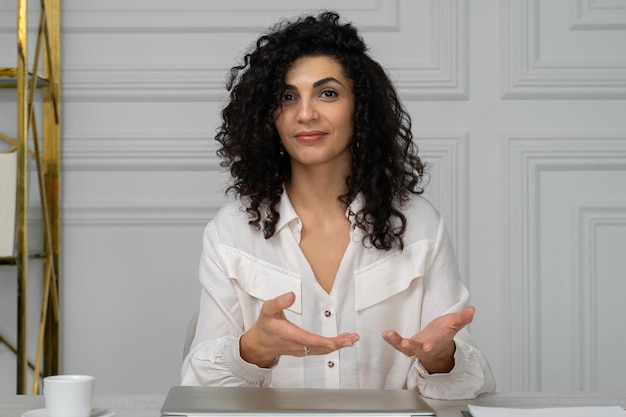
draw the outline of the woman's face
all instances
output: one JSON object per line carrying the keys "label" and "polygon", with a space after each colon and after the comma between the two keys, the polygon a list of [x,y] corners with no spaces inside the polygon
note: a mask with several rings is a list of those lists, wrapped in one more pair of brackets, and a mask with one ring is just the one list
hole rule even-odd
{"label": "woman's face", "polygon": [[292,165],[314,165],[334,163],[350,164],[350,151],[349,147],[353,133],[354,97],[352,89],[352,82],[345,74],[341,65],[335,60],[327,56],[299,57],[291,65],[285,76],[286,90],[282,96],[280,106],[275,115],[275,124],[284,147],[291,158]]}

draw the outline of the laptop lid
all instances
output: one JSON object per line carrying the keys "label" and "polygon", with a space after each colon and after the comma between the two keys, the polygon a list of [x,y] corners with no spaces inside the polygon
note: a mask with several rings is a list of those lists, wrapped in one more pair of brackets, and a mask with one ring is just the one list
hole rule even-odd
{"label": "laptop lid", "polygon": [[296,417],[325,415],[376,417],[382,416],[399,417],[436,416],[435,412],[416,392],[405,390],[319,389],[285,388],[224,387],[175,386],[171,388],[161,409],[162,416],[265,416]]}

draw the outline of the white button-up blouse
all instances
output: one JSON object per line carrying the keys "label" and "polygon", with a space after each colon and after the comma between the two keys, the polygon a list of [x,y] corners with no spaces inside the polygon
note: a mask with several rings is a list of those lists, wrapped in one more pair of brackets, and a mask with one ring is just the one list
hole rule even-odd
{"label": "white button-up blouse", "polygon": [[[321,289],[300,247],[301,223],[287,195],[284,191],[278,209],[280,216],[274,236],[266,240],[262,232],[248,224],[249,218],[239,201],[223,207],[205,229],[199,275],[202,288],[199,317],[195,337],[182,368],[182,385],[413,389],[427,397],[446,399],[470,398],[495,389],[495,383],[487,361],[476,347],[469,333],[464,328],[455,337],[456,349],[454,370],[445,374],[430,374],[415,360],[410,359],[386,343],[380,334],[385,330],[396,329],[403,337],[412,337],[437,316],[462,310],[469,298],[469,293],[461,281],[453,248],[441,216],[426,199],[414,195],[402,208],[407,220],[403,249],[378,250],[363,242],[364,232],[358,228],[351,228],[351,240],[343,257],[330,294]],[[331,338],[345,332],[357,332],[361,339],[354,345],[325,355],[304,357],[282,356],[270,369],[260,368],[241,359],[239,352],[239,337],[255,323],[263,302],[290,291],[295,293],[295,302],[285,313],[287,319],[306,330]],[[354,213],[362,206],[357,198],[345,215],[354,223]]]}

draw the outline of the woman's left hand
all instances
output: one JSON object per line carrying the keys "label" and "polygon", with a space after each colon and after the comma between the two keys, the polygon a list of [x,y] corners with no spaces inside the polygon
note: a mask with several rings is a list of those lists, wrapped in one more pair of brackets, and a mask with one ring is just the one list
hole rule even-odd
{"label": "woman's left hand", "polygon": [[454,355],[456,347],[453,338],[457,332],[472,321],[475,311],[475,307],[466,307],[462,312],[443,315],[435,319],[418,333],[409,338],[404,338],[394,330],[386,330],[381,334],[384,340],[396,349],[411,358],[417,358],[422,366],[430,373],[448,373],[454,368]]}

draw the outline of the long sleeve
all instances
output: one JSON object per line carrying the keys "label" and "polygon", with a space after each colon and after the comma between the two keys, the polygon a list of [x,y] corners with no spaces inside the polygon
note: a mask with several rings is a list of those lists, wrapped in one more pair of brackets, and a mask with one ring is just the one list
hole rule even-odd
{"label": "long sleeve", "polygon": [[[495,391],[495,381],[488,363],[482,354],[477,348],[467,329],[462,329],[455,337],[456,350],[454,355],[455,365],[450,373],[440,374],[429,374],[421,365],[419,361],[415,361],[409,373],[407,384],[409,389],[417,388],[423,396],[436,399],[471,399],[483,393]],[[460,280],[456,258],[448,234],[441,220],[437,241],[426,274],[424,303],[422,311],[422,328],[435,318],[441,315],[461,311],[466,305],[470,294]]]}
{"label": "long sleeve", "polygon": [[218,248],[217,233],[212,222],[205,229],[203,241],[203,251],[200,264],[200,280],[203,287],[201,297],[199,318],[196,329],[196,334],[182,368],[182,385],[245,386],[268,386],[271,378],[271,370],[259,368],[242,360],[239,353],[239,339],[244,330],[237,294],[221,265]]}

